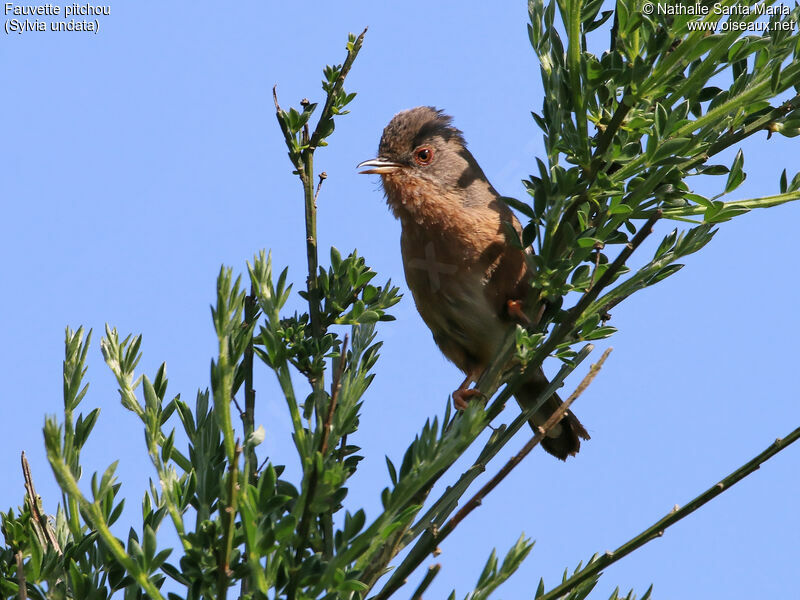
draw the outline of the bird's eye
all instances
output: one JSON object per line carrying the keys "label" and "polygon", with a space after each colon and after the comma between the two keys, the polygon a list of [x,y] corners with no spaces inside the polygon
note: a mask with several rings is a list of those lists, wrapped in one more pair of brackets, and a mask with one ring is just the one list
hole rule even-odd
{"label": "bird's eye", "polygon": [[414,160],[418,165],[423,166],[430,164],[433,158],[434,153],[433,149],[429,146],[423,146],[414,151]]}

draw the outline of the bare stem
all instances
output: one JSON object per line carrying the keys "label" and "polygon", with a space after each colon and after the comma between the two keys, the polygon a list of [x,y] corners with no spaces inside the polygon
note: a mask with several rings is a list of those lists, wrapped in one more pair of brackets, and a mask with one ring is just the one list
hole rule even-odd
{"label": "bare stem", "polygon": [[[487,409],[489,421],[503,409],[505,404],[525,379],[528,371],[539,367],[547,356],[568,338],[581,315],[598,296],[603,289],[610,284],[628,259],[652,231],[652,227],[661,216],[661,211],[658,211],[645,222],[631,241],[620,252],[616,258],[603,273],[592,288],[588,290],[568,312],[566,317],[553,331],[532,357],[527,368],[511,378],[508,384]],[[491,376],[499,378],[503,365],[507,364],[514,347],[514,335],[512,331],[507,337],[501,357],[505,357],[500,363],[494,362],[491,366],[496,370],[491,372]],[[479,382],[481,391],[486,389],[482,386],[492,384],[485,373]]]}
{"label": "bare stem", "polygon": [[454,485],[448,487],[439,498],[406,534],[404,542],[408,543],[433,523],[440,525],[454,508],[458,500],[466,491],[469,486],[480,474],[484,472],[488,463],[511,439],[519,430],[562,385],[566,377],[589,355],[593,348],[593,344],[586,344],[570,364],[564,364],[556,375],[528,408],[520,413],[509,426],[505,428],[501,434],[492,437],[487,443],[474,463],[459,478]]}
{"label": "bare stem", "polygon": [[29,464],[24,451],[21,454],[21,463],[26,492],[26,499],[31,515],[33,528],[43,547],[51,546],[60,556],[62,552],[54,533],[46,517],[41,510],[41,501],[35,490]]}
{"label": "bare stem", "polygon": [[559,423],[570,406],[589,385],[599,371],[611,350],[609,347],[596,364],[591,367],[589,372],[571,395],[548,419],[538,430],[537,434],[513,457],[446,523],[437,531],[434,527],[426,531],[412,551],[414,559],[402,563],[395,571],[384,587],[372,600],[386,600],[405,583],[405,579],[414,571],[430,552],[434,551],[437,545],[443,541],[482,501],[530,452],[545,436],[550,429]]}
{"label": "bare stem", "polygon": [[234,456],[229,465],[227,484],[227,496],[226,501],[220,512],[224,531],[221,547],[218,551],[217,580],[217,599],[222,600],[226,598],[230,579],[233,573],[230,567],[230,560],[232,554],[235,530],[235,518],[238,508],[238,491],[239,487],[238,476],[238,462],[242,449],[237,440]]}
{"label": "bare stem", "polygon": [[682,507],[674,510],[633,538],[623,544],[613,552],[607,552],[580,571],[544,595],[540,596],[537,600],[552,600],[563,597],[576,587],[591,577],[598,575],[601,571],[650,541],[662,536],[664,531],[760,468],[762,464],[800,438],[800,426],[784,438],[776,440],[762,452]]}
{"label": "bare stem", "polygon": [[328,449],[328,444],[332,427],[332,421],[338,399],[338,395],[341,387],[341,378],[345,370],[347,359],[347,352],[348,336],[345,334],[340,353],[340,358],[338,368],[334,374],[332,383],[331,396],[328,412],[323,427],[323,433],[320,444],[320,452],[324,457]]}
{"label": "bare stem", "polygon": [[16,568],[18,587],[18,593],[17,598],[20,600],[27,600],[27,587],[24,569],[23,554],[21,550],[19,550],[15,553],[16,563]]}
{"label": "bare stem", "polygon": [[529,440],[519,453],[514,456],[441,528],[436,536],[437,544],[445,537],[476,508],[481,504],[483,500],[544,438],[549,430],[556,426],[561,420],[571,405],[588,387],[599,372],[613,348],[608,348],[604,352],[598,362],[591,366],[589,371],[575,390],[567,399],[547,420],[538,430],[535,436]]}
{"label": "bare stem", "polygon": [[411,597],[411,600],[422,600],[423,598],[422,594],[425,592],[441,569],[441,564],[437,563],[430,566],[423,579]]}
{"label": "bare stem", "polygon": [[318,182],[314,196],[314,200],[316,204],[323,182],[327,177],[327,173],[324,171],[319,174],[318,178]]}
{"label": "bare stem", "polygon": [[[254,388],[253,375],[254,343],[253,336],[250,335],[244,354],[244,368],[245,374],[244,385],[245,409],[242,416],[244,436],[247,441],[254,431],[254,423],[255,399],[256,393]],[[255,285],[251,283],[250,294],[245,297],[244,322],[244,328],[251,328],[258,314]],[[255,483],[253,479],[258,462],[255,447],[251,445],[245,457],[244,474],[244,481],[248,483]]]}

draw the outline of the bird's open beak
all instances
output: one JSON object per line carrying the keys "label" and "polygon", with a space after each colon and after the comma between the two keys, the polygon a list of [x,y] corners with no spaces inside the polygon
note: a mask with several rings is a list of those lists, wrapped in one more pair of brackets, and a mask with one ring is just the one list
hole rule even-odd
{"label": "bird's open beak", "polygon": [[360,174],[379,174],[383,175],[392,173],[403,167],[404,165],[400,163],[394,162],[381,158],[375,158],[360,163],[357,167],[358,169],[367,168],[366,170],[360,171]]}

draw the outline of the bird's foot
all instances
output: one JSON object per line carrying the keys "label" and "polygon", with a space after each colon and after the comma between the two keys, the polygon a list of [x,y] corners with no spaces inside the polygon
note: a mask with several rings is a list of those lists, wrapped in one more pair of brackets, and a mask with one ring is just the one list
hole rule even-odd
{"label": "bird's foot", "polygon": [[467,408],[471,399],[477,396],[482,396],[482,392],[478,389],[460,388],[453,392],[452,396],[454,407],[461,412]]}
{"label": "bird's foot", "polygon": [[507,300],[507,311],[510,316],[517,321],[526,326],[530,326],[531,321],[523,309],[523,302],[520,300]]}

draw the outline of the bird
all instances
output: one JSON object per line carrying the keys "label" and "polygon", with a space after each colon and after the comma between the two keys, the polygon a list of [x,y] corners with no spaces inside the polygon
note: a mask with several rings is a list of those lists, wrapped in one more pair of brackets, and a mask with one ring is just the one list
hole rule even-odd
{"label": "bird", "polygon": [[[503,340],[524,316],[522,304],[531,288],[532,273],[528,269],[523,250],[508,243],[503,222],[510,223],[518,233],[522,230],[520,223],[492,185],[467,147],[463,133],[452,124],[452,117],[433,107],[421,106],[397,113],[384,129],[380,140],[377,157],[360,163],[361,174],[379,174],[389,209],[401,223],[401,250],[405,277],[419,314],[432,333],[434,341],[446,358],[453,362],[467,376],[452,396],[455,407],[461,411],[478,391],[468,387],[478,379],[498,352]],[[541,444],[548,453],[563,461],[578,453],[581,441],[591,437],[572,411],[567,411],[561,421],[548,431]],[[550,383],[540,367],[529,375],[514,394],[521,408],[529,407]],[[562,403],[558,395],[552,395],[529,420],[535,432]]]}

